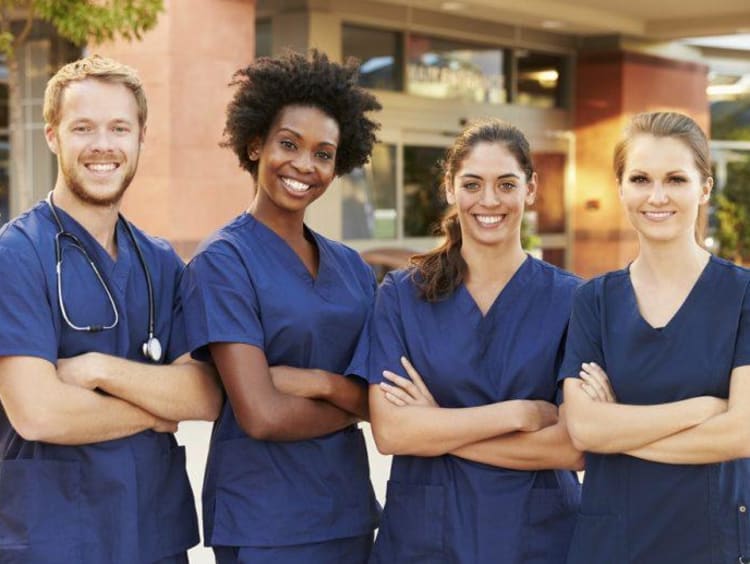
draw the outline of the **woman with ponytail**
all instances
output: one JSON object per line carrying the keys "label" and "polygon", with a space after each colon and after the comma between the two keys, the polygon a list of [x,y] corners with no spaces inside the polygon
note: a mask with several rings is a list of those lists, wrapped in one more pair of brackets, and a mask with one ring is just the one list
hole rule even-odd
{"label": "woman with ponytail", "polygon": [[369,369],[371,422],[379,451],[394,455],[385,508],[371,563],[449,564],[551,564],[564,562],[579,498],[579,486],[573,471],[582,465],[581,454],[573,447],[556,404],[556,377],[577,278],[526,254],[521,247],[521,223],[525,206],[534,202],[537,182],[526,137],[513,126],[494,120],[474,124],[463,132],[448,151],[444,163],[444,191],[451,208],[441,223],[445,242],[433,251],[414,257],[410,268],[387,275],[378,293],[373,317]]}

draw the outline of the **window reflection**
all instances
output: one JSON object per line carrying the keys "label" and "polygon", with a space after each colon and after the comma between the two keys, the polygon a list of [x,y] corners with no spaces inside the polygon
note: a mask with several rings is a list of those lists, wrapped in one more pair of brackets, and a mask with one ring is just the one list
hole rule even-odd
{"label": "window reflection", "polygon": [[412,146],[404,146],[404,236],[409,237],[421,237],[433,235],[447,206],[441,186],[442,175],[439,164],[444,155],[445,149],[436,147]]}
{"label": "window reflection", "polygon": [[411,34],[407,42],[407,91],[411,94],[435,98],[452,99],[459,99],[497,104],[505,103],[507,99],[505,72],[506,53],[503,49],[470,44],[451,40]]}
{"label": "window reflection", "polygon": [[516,52],[517,64],[517,94],[516,103],[523,105],[541,108],[563,107],[563,80],[565,71],[564,66],[565,58],[561,56],[524,50],[520,50]]}
{"label": "window reflection", "polygon": [[399,91],[403,90],[403,65],[402,34],[397,32],[356,26],[345,24],[342,29],[342,49],[344,57],[356,57],[360,62],[359,84],[368,88]]}
{"label": "window reflection", "polygon": [[374,148],[370,162],[364,167],[356,169],[339,179],[342,196],[342,235],[344,239],[392,239],[397,237],[396,174],[396,146],[386,144],[378,144]]}

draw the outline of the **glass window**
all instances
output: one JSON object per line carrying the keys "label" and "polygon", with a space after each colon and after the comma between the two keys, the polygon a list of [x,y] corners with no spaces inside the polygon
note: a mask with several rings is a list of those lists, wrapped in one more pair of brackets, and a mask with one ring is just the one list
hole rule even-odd
{"label": "glass window", "polygon": [[412,146],[404,146],[404,216],[403,221],[405,237],[418,237],[433,236],[447,206],[441,186],[442,178],[439,162],[444,156],[445,149],[436,147]]}
{"label": "glass window", "polygon": [[403,73],[402,34],[398,32],[357,26],[345,24],[342,29],[342,50],[344,58],[355,57],[360,61],[360,69],[359,84],[368,88],[398,91],[403,90]]}
{"label": "glass window", "polygon": [[460,99],[477,102],[500,104],[507,102],[505,73],[506,51],[500,48],[469,44],[452,40],[430,37],[417,34],[410,34],[407,43],[407,91],[411,94],[435,98],[450,99]]}
{"label": "glass window", "polygon": [[265,19],[261,20],[257,20],[255,24],[255,57],[270,57],[272,54],[272,25],[270,19]]}
{"label": "glass window", "polygon": [[364,167],[356,169],[339,179],[342,196],[342,235],[344,239],[392,239],[397,237],[396,172],[396,149],[395,145],[379,144],[374,147],[370,163]]}
{"label": "glass window", "polygon": [[517,72],[517,91],[515,103],[522,105],[543,108],[564,107],[564,79],[566,75],[566,59],[562,56],[523,50],[517,50],[516,54]]}

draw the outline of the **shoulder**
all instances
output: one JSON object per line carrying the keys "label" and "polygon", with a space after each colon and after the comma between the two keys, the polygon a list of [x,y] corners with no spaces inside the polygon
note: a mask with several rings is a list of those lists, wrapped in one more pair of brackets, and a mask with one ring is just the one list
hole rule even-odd
{"label": "shoulder", "polygon": [[145,258],[152,259],[148,262],[153,262],[161,266],[181,270],[184,265],[184,261],[177,253],[171,244],[164,238],[149,234],[128,221],[127,223],[131,230],[134,238]]}
{"label": "shoulder", "polygon": [[626,268],[596,276],[580,284],[575,292],[575,299],[576,303],[583,301],[599,304],[606,300],[612,290],[620,287],[628,281],[629,272]]}
{"label": "shoulder", "polygon": [[50,218],[44,214],[43,202],[18,216],[3,226],[0,230],[0,253],[5,261],[14,261],[14,264],[32,264],[41,262],[39,256],[47,254],[42,250],[48,247],[54,256],[53,250],[56,230]]}
{"label": "shoulder", "polygon": [[234,257],[241,253],[239,248],[244,244],[248,244],[252,238],[252,234],[255,222],[250,214],[243,213],[211,234],[199,244],[194,254],[194,258],[203,255],[220,255]]}
{"label": "shoulder", "polygon": [[324,236],[312,230],[310,230],[319,246],[324,248],[328,252],[335,262],[343,268],[352,269],[358,277],[369,284],[374,284],[374,273],[369,264],[367,264],[358,251],[340,242]]}
{"label": "shoulder", "polygon": [[546,286],[548,285],[564,292],[572,292],[580,286],[583,281],[580,277],[561,268],[536,258],[529,256],[535,279],[539,280]]}
{"label": "shoulder", "polygon": [[714,255],[711,255],[710,259],[710,265],[717,274],[718,276],[744,285],[750,282],[750,269],[736,264],[732,262]]}

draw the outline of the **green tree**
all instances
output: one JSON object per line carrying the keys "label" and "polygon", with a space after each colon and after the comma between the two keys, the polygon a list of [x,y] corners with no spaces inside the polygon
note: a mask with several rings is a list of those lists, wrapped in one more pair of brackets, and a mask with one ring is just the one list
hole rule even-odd
{"label": "green tree", "polygon": [[21,87],[18,62],[16,55],[28,38],[35,20],[42,20],[51,24],[61,36],[80,46],[89,43],[99,43],[121,37],[129,40],[140,39],[142,34],[156,25],[158,15],[163,9],[163,0],[0,0],[0,53],[5,57],[8,73],[11,184],[18,188],[12,192],[21,195],[21,208],[31,206],[32,190],[27,180],[26,167],[21,149],[26,143],[21,102]]}

